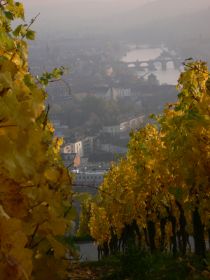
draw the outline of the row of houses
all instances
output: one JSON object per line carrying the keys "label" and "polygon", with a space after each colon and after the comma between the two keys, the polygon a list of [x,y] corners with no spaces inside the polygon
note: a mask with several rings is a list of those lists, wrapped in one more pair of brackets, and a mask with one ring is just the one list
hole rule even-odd
{"label": "row of houses", "polygon": [[77,186],[96,186],[100,185],[103,181],[104,176],[106,172],[105,170],[97,170],[93,171],[87,170],[89,171],[77,170],[72,170],[72,172],[74,175],[74,185]]}
{"label": "row of houses", "polygon": [[[133,84],[131,87],[115,87],[117,86],[110,87],[105,84],[100,86],[90,89],[92,90],[77,92],[75,96],[75,97],[81,100],[87,97],[92,96],[106,100],[114,100],[116,101],[122,99],[136,99],[141,97],[145,90],[146,89],[139,89],[139,87],[134,88]],[[150,74],[148,78],[148,80],[144,80],[144,78],[140,77],[141,85],[144,86],[149,86],[147,85],[153,86],[157,86],[158,84],[157,78],[154,74]]]}
{"label": "row of houses", "polygon": [[125,150],[118,148],[118,146],[108,142],[106,143],[99,143],[101,142],[96,140],[100,138],[114,137],[121,138],[124,134],[125,132],[128,136],[130,130],[139,128],[142,124],[144,120],[144,115],[143,115],[136,117],[129,120],[121,123],[117,125],[109,126],[104,126],[100,132],[95,136],[86,137],[83,139],[76,141],[72,143],[66,143],[62,151],[65,154],[69,154],[73,153],[77,154],[81,157],[86,157],[92,153],[93,153],[96,148],[100,150],[105,151],[116,153],[121,153],[126,152]]}
{"label": "row of houses", "polygon": [[[98,134],[94,136],[89,136],[74,142],[69,141],[68,138],[64,138],[66,143],[62,146],[61,155],[63,159],[66,166],[73,171],[75,175],[75,179],[74,183],[78,186],[83,186],[88,185],[95,186],[99,185],[103,180],[103,175],[105,174],[105,170],[109,169],[112,162],[121,156],[125,155],[127,151],[127,144],[129,137],[129,130],[139,128],[142,124],[144,120],[144,116],[142,115],[135,118],[130,119],[117,125],[109,126],[104,126]],[[62,127],[59,123],[55,123],[55,126],[57,129]],[[62,128],[67,129],[67,126]]]}
{"label": "row of houses", "polygon": [[95,137],[87,137],[83,139],[75,142],[73,143],[69,143],[65,144],[65,145],[62,150],[62,153],[67,154],[71,154],[71,153],[79,155],[80,157],[87,156],[93,152],[94,150],[94,141]]}
{"label": "row of houses", "polygon": [[114,136],[119,135],[122,133],[127,132],[128,132],[133,129],[137,129],[141,127],[144,121],[145,116],[144,115],[140,115],[140,116],[133,118],[130,119],[117,125],[111,126],[104,126],[102,130],[102,133],[110,134]]}
{"label": "row of houses", "polygon": [[[97,140],[98,134],[97,136],[91,137],[85,137],[84,139],[77,141],[73,143],[66,143],[62,151],[65,154],[77,154],[81,157],[86,157],[92,153],[93,153],[97,145],[97,149],[108,152],[113,153],[126,153],[126,149],[123,147],[118,146],[111,143],[101,143]],[[127,132],[127,136],[130,130],[139,128],[142,124],[144,120],[144,116],[140,116],[129,120],[125,122],[120,123],[119,125],[109,126],[104,126],[102,130],[100,131],[99,135],[111,136],[112,137],[117,137],[119,138],[124,135],[125,132]]]}

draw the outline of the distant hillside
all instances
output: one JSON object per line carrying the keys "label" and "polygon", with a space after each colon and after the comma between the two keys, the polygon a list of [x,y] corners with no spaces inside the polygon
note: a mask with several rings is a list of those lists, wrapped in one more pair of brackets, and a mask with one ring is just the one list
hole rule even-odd
{"label": "distant hillside", "polygon": [[210,6],[210,1],[208,0],[199,0],[199,2],[196,0],[158,0],[160,1],[155,1],[145,5],[143,7],[141,6],[137,7],[130,12],[124,15],[126,20],[127,25],[128,24],[135,25],[142,25],[146,24],[160,20],[164,20],[174,18],[181,15],[183,16],[199,12],[199,11],[204,9]]}

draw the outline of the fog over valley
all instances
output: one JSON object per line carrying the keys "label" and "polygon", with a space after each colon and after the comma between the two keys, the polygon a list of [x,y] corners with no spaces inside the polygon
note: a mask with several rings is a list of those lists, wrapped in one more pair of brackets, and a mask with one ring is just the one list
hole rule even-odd
{"label": "fog over valley", "polygon": [[141,280],[210,280],[210,0],[0,0],[0,280]]}
{"label": "fog over valley", "polygon": [[32,73],[37,75],[62,65],[68,69],[62,80],[55,83],[51,83],[47,88],[49,96],[48,101],[50,110],[49,115],[54,124],[56,135],[64,137],[64,157],[68,161],[67,156],[69,152],[74,153],[79,148],[78,154],[82,161],[86,158],[88,162],[80,166],[87,168],[97,168],[108,168],[111,161],[116,159],[116,154],[122,156],[126,154],[130,131],[141,127],[151,121],[148,116],[152,113],[157,114],[162,111],[166,103],[176,102],[177,94],[176,87],[180,73],[183,69],[183,63],[185,59],[190,57],[210,62],[210,36],[209,32],[210,20],[210,0],[140,0],[45,0],[25,0],[27,22],[40,13],[33,26],[37,33],[37,40],[30,42],[30,68]]}

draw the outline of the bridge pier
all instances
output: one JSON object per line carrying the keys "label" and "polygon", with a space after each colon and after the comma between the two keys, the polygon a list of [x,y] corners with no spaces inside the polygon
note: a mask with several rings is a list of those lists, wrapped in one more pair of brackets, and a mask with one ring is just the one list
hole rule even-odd
{"label": "bridge pier", "polygon": [[174,67],[174,69],[179,70],[181,65],[180,66],[180,61],[173,61]]}
{"label": "bridge pier", "polygon": [[157,70],[154,63],[152,62],[148,62],[148,70],[151,71],[156,71]]}
{"label": "bridge pier", "polygon": [[153,71],[157,70],[155,66],[156,63],[160,63],[162,71],[167,71],[167,63],[172,62],[174,66],[174,69],[179,70],[181,66],[181,60],[180,58],[176,58],[172,57],[173,58],[167,57],[159,57],[159,58],[147,61],[138,61],[138,60],[134,62],[127,62],[123,63],[125,64],[129,67],[132,63],[133,67],[131,68],[133,68],[140,71],[141,70],[147,69],[152,72]]}

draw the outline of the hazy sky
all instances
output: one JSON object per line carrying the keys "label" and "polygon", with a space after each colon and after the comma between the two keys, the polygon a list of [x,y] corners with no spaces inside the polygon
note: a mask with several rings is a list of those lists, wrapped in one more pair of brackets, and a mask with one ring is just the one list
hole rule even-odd
{"label": "hazy sky", "polygon": [[58,0],[60,1],[54,0],[23,0],[24,6],[25,4],[26,9],[30,11],[35,8],[35,7],[40,9],[47,8],[51,9],[51,11],[55,9],[59,6],[62,9],[65,5],[65,8],[78,7],[80,6],[82,8],[87,6],[88,5],[93,5],[93,2],[97,7],[100,5],[107,5],[121,9],[121,10],[143,5],[152,2],[157,1],[159,0]]}
{"label": "hazy sky", "polygon": [[[24,4],[26,9],[26,13],[32,14],[36,14],[37,11],[42,12],[45,16],[50,17],[50,15],[65,16],[66,14],[70,17],[79,16],[89,16],[89,15],[94,17],[100,15],[112,14],[121,12],[125,12],[136,8],[146,4],[151,4],[151,2],[156,2],[156,6],[160,5],[165,6],[172,6],[176,11],[176,5],[181,7],[184,11],[188,9],[200,9],[210,4],[210,0],[173,0],[21,0]],[[151,11],[151,15],[156,12],[157,11]]]}
{"label": "hazy sky", "polygon": [[[121,4],[124,3],[130,4],[133,3],[137,3],[139,4],[149,2],[156,1],[154,0],[59,0],[59,4],[62,3],[81,2],[81,3],[88,2],[117,2]],[[58,1],[56,0],[44,0],[46,1],[40,0],[25,0],[22,2],[27,2],[36,4],[37,2],[40,5],[42,5],[46,3],[58,3]]]}
{"label": "hazy sky", "polygon": [[[35,16],[40,12],[40,16],[35,25],[39,31],[39,34],[43,30],[64,30],[62,29],[77,31],[82,27],[84,29],[98,28],[98,30],[102,30],[103,26],[105,28],[126,27],[126,25],[137,19],[139,24],[143,25],[147,22],[154,21],[165,18],[196,11],[204,8],[210,5],[210,0],[133,0],[22,0],[25,6],[27,19]],[[133,14],[135,14],[135,19],[133,19]]]}
{"label": "hazy sky", "polygon": [[48,26],[46,25],[62,26],[66,26],[68,23],[75,26],[80,24],[85,21],[95,21],[93,20],[103,21],[111,16],[125,13],[130,10],[134,9],[148,3],[155,1],[156,0],[58,0],[23,0],[26,12],[26,16],[31,18],[40,12],[40,14],[38,26],[43,25]]}

